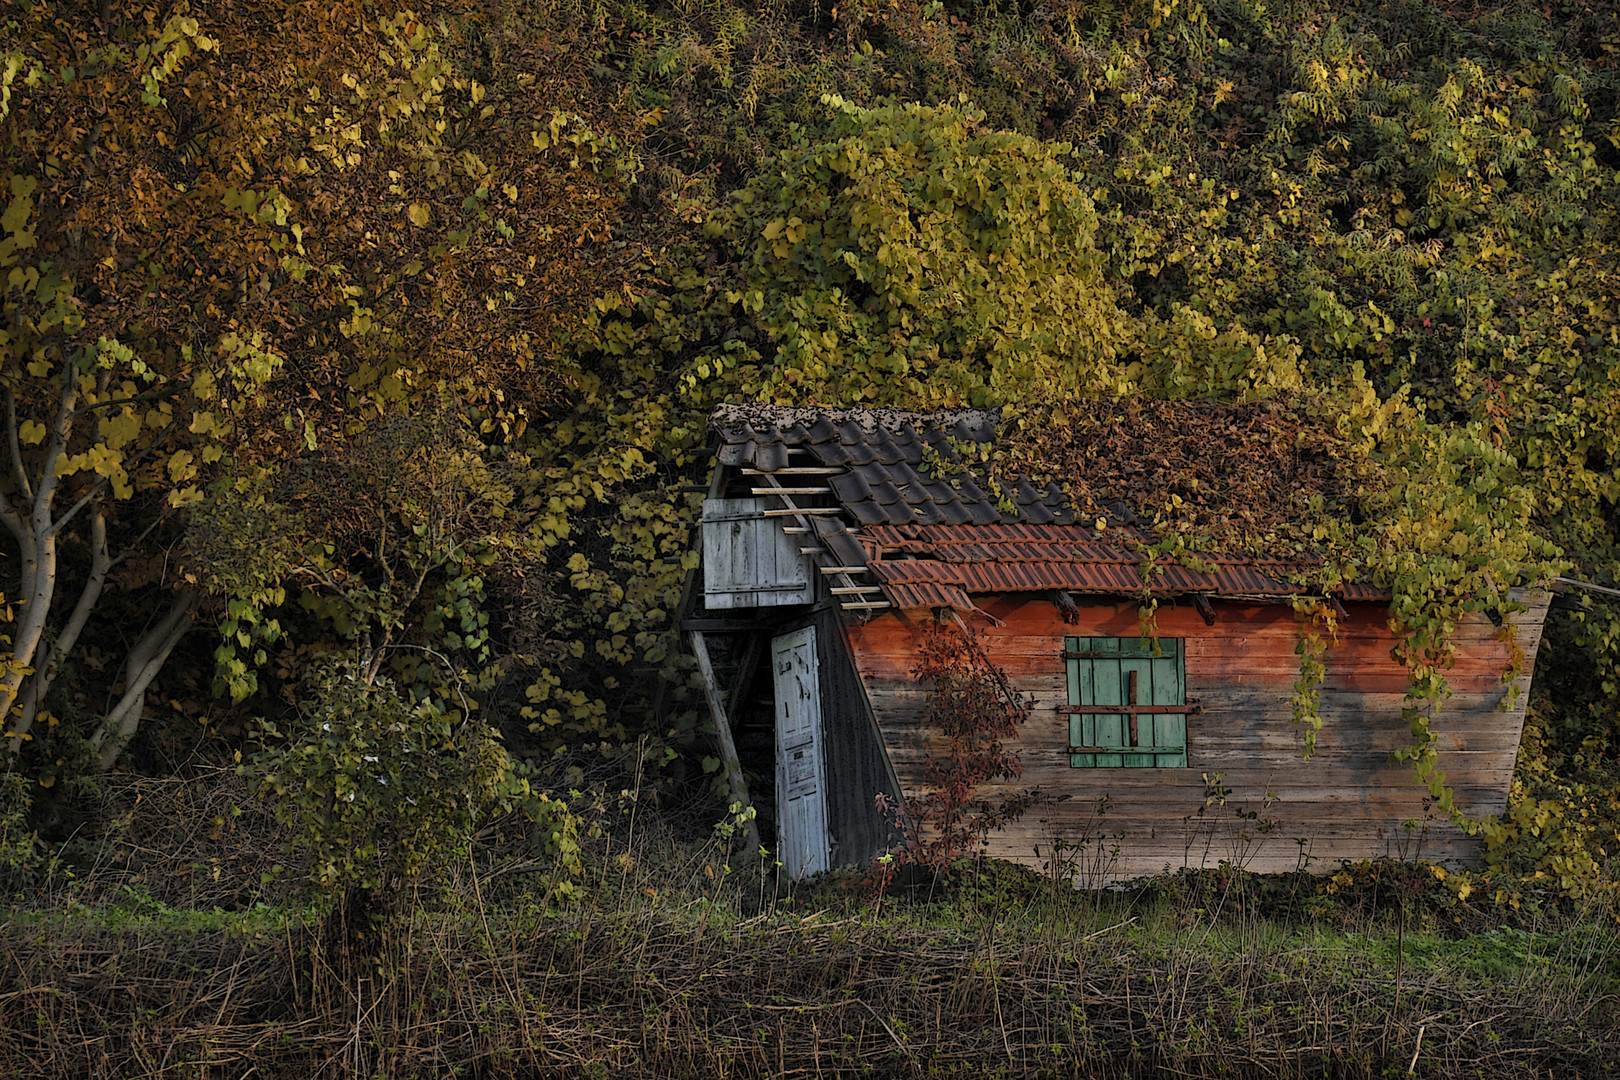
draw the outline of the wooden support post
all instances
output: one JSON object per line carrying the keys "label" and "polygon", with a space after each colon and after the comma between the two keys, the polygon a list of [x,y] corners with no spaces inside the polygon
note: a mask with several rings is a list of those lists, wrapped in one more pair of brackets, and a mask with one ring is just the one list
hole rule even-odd
{"label": "wooden support post", "polygon": [[[690,633],[691,647],[698,662],[703,681],[704,691],[716,730],[716,741],[731,796],[745,812],[752,806],[736,749],[729,721],[709,654],[704,633],[699,630]],[[751,857],[761,846],[756,820],[749,816],[744,825],[748,853]]]}

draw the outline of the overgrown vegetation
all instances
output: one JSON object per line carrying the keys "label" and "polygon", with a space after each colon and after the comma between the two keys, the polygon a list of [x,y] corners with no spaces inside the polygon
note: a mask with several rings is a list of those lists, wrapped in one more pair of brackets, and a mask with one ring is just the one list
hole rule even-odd
{"label": "overgrown vegetation", "polygon": [[[103,903],[108,860],[130,858],[119,775],[210,777],[202,828],[223,845],[236,822],[270,812],[214,765],[264,745],[260,790],[283,792],[283,834],[248,853],[200,855],[173,909],[244,906],[230,879],[320,880],[366,889],[540,879],[535,897],[569,891],[581,814],[615,790],[579,763],[621,754],[677,777],[700,723],[674,628],[705,471],[708,411],[718,402],[1001,406],[1052,468],[1088,443],[1127,445],[1145,399],[1222,404],[1228,417],[1281,416],[1289,446],[1222,440],[1243,465],[1220,476],[1276,484],[1268,454],[1294,455],[1301,505],[1248,522],[1194,457],[1078,495],[1109,515],[1120,498],[1157,531],[1155,551],[1189,559],[1218,542],[1313,549],[1324,576],[1371,580],[1393,592],[1418,772],[1443,802],[1431,744],[1444,716],[1449,627],[1460,611],[1507,611],[1509,588],[1556,570],[1617,586],[1620,425],[1620,18],[1609,3],[1304,2],[899,0],[831,5],[595,1],[278,4],[35,1],[0,13],[0,389],[3,393],[0,878],[36,906]],[[1106,1070],[1100,1061],[1237,1063],[1234,1035],[1279,1037],[1291,1009],[1352,999],[1304,945],[1300,971],[1143,947],[1142,967],[1113,963],[1106,926],[1054,913],[1085,945],[998,967],[984,922],[928,953],[935,929],[792,924],[705,854],[715,944],[739,956],[724,1002],[743,1008],[712,1046],[638,1044],[647,1061],[767,1071],[770,1052],[831,1043],[870,1069]],[[1612,905],[1620,830],[1620,608],[1598,595],[1549,622],[1509,813],[1485,825],[1487,870],[1441,889],[1458,904],[1561,905],[1560,919]],[[542,929],[532,970],[572,973],[574,1005],[656,998],[634,1021],[650,1032],[691,1006],[652,987],[712,933],[688,908],[637,907],[646,853],[607,848],[580,910],[481,906],[484,956],[463,972],[455,911],[432,915],[431,950],[390,952],[362,1017],[434,1008],[459,1026],[454,1061],[491,1072],[588,1060],[492,1038],[487,1011],[536,1020],[504,946]],[[245,1053],[350,1054],[356,1069],[433,1070],[417,1020],[369,1043],[317,956],[253,925],[221,983],[191,973],[180,936],[164,992],[215,1006],[193,1064]],[[1583,1068],[1605,1057],[1597,937],[1563,981],[1532,978],[1531,957],[1485,999],[1442,973],[1452,1069]],[[88,1073],[146,1068],[160,1020],[138,1014],[118,1052],[69,1040],[114,999],[47,996],[55,960],[83,959],[77,978],[127,960],[124,932],[46,925],[12,938],[18,993],[40,994],[40,1028],[2,1048]],[[1352,1047],[1309,1068],[1383,1070],[1411,1044],[1351,1010],[1297,1043]],[[1497,1012],[1552,1011],[1570,1023],[1513,1059],[1488,1038]],[[316,1022],[272,1033],[225,1024],[288,984]],[[1109,986],[1169,1011],[1096,1009],[1066,962],[1083,954]],[[1308,604],[1300,610],[1305,675],[1329,626]],[[897,1011],[873,1017],[829,987],[890,994]],[[628,1012],[601,1026],[605,1059],[627,1054]],[[964,962],[962,982],[928,981],[928,955]],[[1007,971],[1044,981],[1008,1014]],[[1381,1009],[1389,980],[1378,966],[1354,986]],[[353,825],[346,796],[392,814]],[[610,972],[585,942],[637,958]],[[1039,1057],[1065,1038],[1097,1058]],[[1216,926],[1195,904],[1164,925]],[[499,816],[550,792],[535,818]],[[1243,1062],[1307,1067],[1257,1050]],[[1312,721],[1308,677],[1295,706]]]}
{"label": "overgrown vegetation", "polygon": [[1001,741],[1014,737],[1032,705],[1019,697],[969,629],[936,625],[925,634],[913,675],[928,688],[927,723],[946,737],[940,753],[929,752],[923,767],[930,788],[903,807],[890,808],[903,825],[907,841],[900,860],[941,873],[981,843],[990,831],[1023,815],[1037,801],[1034,792],[986,801],[977,788],[992,780],[1016,780],[1022,772],[1020,761]]}
{"label": "overgrown vegetation", "polygon": [[550,858],[562,873],[578,872],[577,824],[564,804],[532,790],[523,767],[513,762],[488,726],[464,712],[453,718],[431,700],[411,702],[387,679],[365,680],[353,664],[316,667],[305,686],[314,704],[284,731],[266,722],[263,745],[247,767],[253,793],[270,804],[279,823],[290,831],[286,843],[290,863],[303,865],[290,893],[316,903],[337,896],[350,923],[372,917],[401,918],[403,902],[420,903],[440,888],[449,869],[467,860],[475,833],[499,827],[499,819],[512,816],[536,855]]}
{"label": "overgrown vegetation", "polygon": [[266,1074],[560,1076],[782,1075],[792,1071],[927,1077],[962,1075],[1126,1077],[1163,1069],[1196,1076],[1378,1077],[1391,1072],[1425,1077],[1602,1075],[1616,1053],[1620,950],[1613,923],[1585,912],[1463,901],[1428,866],[1369,863],[1333,875],[1254,878],[1234,868],[1165,877],[1126,891],[1080,892],[1064,880],[1005,864],[964,860],[938,878],[891,887],[879,909],[861,876],[778,892],[772,867],[694,834],[700,821],[673,804],[652,815],[639,788],[589,814],[579,898],[557,907],[544,901],[552,875],[530,864],[540,881],[511,874],[512,860],[469,859],[446,880],[455,904],[413,912],[368,941],[335,940],[322,932],[314,910],[256,905],[257,875],[207,872],[212,859],[230,868],[273,835],[272,819],[236,820],[165,861],[150,845],[173,833],[175,811],[207,812],[188,786],[146,780],[115,794],[128,832],[105,849],[129,855],[83,875],[44,911],[10,913],[4,921],[1,989],[16,1006],[0,1016],[0,1059],[7,1071],[93,1077]]}

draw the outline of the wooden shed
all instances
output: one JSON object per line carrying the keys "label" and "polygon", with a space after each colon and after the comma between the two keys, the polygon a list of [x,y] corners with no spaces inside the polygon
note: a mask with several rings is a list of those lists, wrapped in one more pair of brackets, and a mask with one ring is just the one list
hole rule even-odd
{"label": "wooden shed", "polygon": [[[726,406],[713,415],[717,464],[703,518],[703,603],[685,619],[721,731],[734,739],[742,775],[788,871],[796,878],[837,866],[866,864],[900,838],[891,807],[926,793],[925,761],[943,742],[925,723],[927,691],[913,677],[923,631],[943,619],[965,622],[1032,709],[1011,743],[1023,775],[980,790],[987,797],[1036,790],[1043,801],[990,836],[988,854],[1048,869],[1058,859],[1098,882],[1226,861],[1260,871],[1336,868],[1343,861],[1391,855],[1467,862],[1477,843],[1448,822],[1394,752],[1413,742],[1402,708],[1408,673],[1393,657],[1386,596],[1365,585],[1338,590],[1338,636],[1325,653],[1316,754],[1310,760],[1290,706],[1299,667],[1291,562],[1222,556],[1199,568],[1170,564],[1153,578],[1157,637],[1144,642],[1138,619],[1144,584],[1139,554],[1119,534],[1081,523],[1055,483],[1040,491],[1022,481],[994,497],[965,473],[944,480],[918,468],[995,437],[996,414]],[[1458,662],[1447,674],[1453,692],[1437,725],[1439,760],[1461,811],[1473,817],[1500,813],[1508,795],[1547,595],[1528,589],[1501,627],[1482,613],[1457,628]],[[1503,681],[1518,649],[1518,687]]]}

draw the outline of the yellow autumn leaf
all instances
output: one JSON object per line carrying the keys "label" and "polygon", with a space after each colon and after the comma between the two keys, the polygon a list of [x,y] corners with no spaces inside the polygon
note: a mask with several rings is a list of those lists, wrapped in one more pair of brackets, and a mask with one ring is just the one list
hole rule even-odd
{"label": "yellow autumn leaf", "polygon": [[428,224],[430,216],[430,209],[427,204],[419,202],[412,202],[407,211],[407,215],[411,223],[418,227],[424,227]]}
{"label": "yellow autumn leaf", "polygon": [[194,473],[193,454],[188,450],[179,450],[167,461],[167,470],[171,479],[178,482],[188,478]]}
{"label": "yellow autumn leaf", "polygon": [[42,441],[46,432],[46,428],[42,423],[32,420],[26,420],[19,426],[19,438],[23,445],[36,445]]}
{"label": "yellow autumn leaf", "polygon": [[122,463],[123,455],[115,450],[104,445],[98,445],[90,448],[83,456],[85,464],[96,474],[110,479],[122,471]]}
{"label": "yellow autumn leaf", "polygon": [[139,436],[142,426],[141,417],[131,409],[127,407],[117,415],[103,418],[100,424],[101,434],[110,449],[120,449],[132,443]]}

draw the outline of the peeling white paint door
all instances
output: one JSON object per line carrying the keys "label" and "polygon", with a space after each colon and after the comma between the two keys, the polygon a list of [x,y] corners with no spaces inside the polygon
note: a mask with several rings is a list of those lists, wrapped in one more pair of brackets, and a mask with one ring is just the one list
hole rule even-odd
{"label": "peeling white paint door", "polygon": [[794,881],[828,869],[829,859],[817,659],[813,626],[774,638],[772,652],[776,703],[776,795],[780,859]]}

